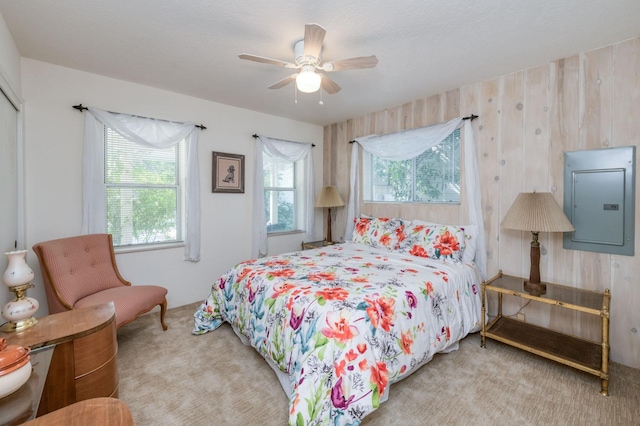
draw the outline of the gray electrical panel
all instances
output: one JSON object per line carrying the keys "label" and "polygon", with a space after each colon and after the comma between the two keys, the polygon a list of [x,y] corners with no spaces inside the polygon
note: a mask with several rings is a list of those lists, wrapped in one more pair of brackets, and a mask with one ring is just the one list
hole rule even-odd
{"label": "gray electrical panel", "polygon": [[568,152],[564,153],[564,211],[574,227],[576,231],[564,234],[564,248],[596,252],[627,255],[634,256],[635,198],[635,146],[615,148]]}

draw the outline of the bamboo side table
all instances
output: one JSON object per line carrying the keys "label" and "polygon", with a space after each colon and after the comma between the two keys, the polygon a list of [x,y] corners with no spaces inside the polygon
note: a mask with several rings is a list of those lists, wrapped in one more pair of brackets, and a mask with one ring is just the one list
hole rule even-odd
{"label": "bamboo side table", "polygon": [[[524,289],[524,279],[506,275],[499,271],[497,275],[482,284],[482,313],[481,346],[485,347],[487,338],[496,340],[597,376],[601,379],[601,394],[608,396],[609,367],[609,337],[610,293],[609,289],[599,292],[547,283],[545,293],[531,294]],[[518,297],[599,316],[601,320],[601,342],[595,342],[562,333],[511,318],[504,317],[502,313],[502,301],[503,295]],[[498,315],[486,324],[486,291],[498,292]]]}

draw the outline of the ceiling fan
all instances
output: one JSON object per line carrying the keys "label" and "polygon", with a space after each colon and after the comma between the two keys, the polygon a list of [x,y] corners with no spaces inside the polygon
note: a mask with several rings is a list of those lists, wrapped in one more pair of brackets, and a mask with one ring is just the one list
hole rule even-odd
{"label": "ceiling fan", "polygon": [[321,63],[321,52],[326,30],[318,24],[305,24],[305,38],[295,43],[294,48],[294,63],[243,53],[238,56],[241,59],[270,64],[292,69],[300,70],[288,76],[271,85],[268,89],[278,89],[296,80],[297,89],[306,93],[313,93],[322,88],[327,94],[334,94],[340,91],[341,87],[325,75],[317,71],[331,72],[375,67],[379,61],[375,55]]}

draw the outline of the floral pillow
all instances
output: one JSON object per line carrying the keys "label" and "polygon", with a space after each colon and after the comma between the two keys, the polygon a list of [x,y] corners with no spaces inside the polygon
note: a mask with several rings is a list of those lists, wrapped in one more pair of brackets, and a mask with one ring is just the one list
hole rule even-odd
{"label": "floral pillow", "polygon": [[399,249],[406,238],[405,229],[412,223],[399,218],[374,218],[363,216],[355,220],[355,225],[351,240],[356,243],[365,244],[374,247],[384,248],[390,251]]}
{"label": "floral pillow", "polygon": [[406,230],[406,238],[398,250],[416,256],[429,258],[437,260],[457,262],[462,261],[464,249],[466,245],[464,231],[462,228],[454,226],[437,224],[419,221],[414,221]]}

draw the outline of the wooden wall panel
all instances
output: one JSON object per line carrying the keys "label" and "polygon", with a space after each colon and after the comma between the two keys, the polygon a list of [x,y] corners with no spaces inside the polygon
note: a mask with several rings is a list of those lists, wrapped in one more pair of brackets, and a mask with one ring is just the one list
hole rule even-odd
{"label": "wooden wall panel", "polygon": [[[341,123],[330,125],[325,130],[325,170],[325,181],[336,184],[344,198],[348,199],[351,139],[373,133],[381,134],[430,125],[473,112],[480,117],[473,123],[481,184],[481,199],[486,233],[488,272],[492,276],[499,270],[525,277],[529,274],[531,233],[500,229],[500,223],[519,191],[550,191],[561,206],[564,192],[564,152],[629,145],[640,146],[640,37],[630,40],[461,88],[411,101]],[[640,369],[640,285],[637,278],[640,274],[638,256],[618,256],[564,249],[562,234],[541,234],[541,273],[544,280],[587,289],[611,288],[611,360]],[[367,203],[361,205],[361,212],[376,216],[397,216],[463,225],[468,218],[463,181],[463,201],[460,206]],[[570,314],[557,307],[541,308],[531,305],[524,308],[527,321],[552,326],[561,331],[594,339],[600,338],[596,319],[580,314]],[[346,209],[337,209],[334,235],[342,235],[346,219]],[[640,241],[640,206],[636,210],[636,240]],[[640,203],[640,185],[636,183],[636,198]],[[504,309],[518,309],[518,304]]]}
{"label": "wooden wall panel", "polygon": [[[549,184],[549,113],[548,103],[550,99],[549,92],[549,66],[541,66],[525,71],[525,88],[523,102],[524,115],[523,150],[524,159],[523,164],[523,190],[529,192],[533,191],[557,193]],[[538,236],[541,244],[541,274],[544,278],[549,276],[547,258],[550,233],[543,233]],[[562,199],[555,197],[556,201],[562,206]]]}
{"label": "wooden wall panel", "polygon": [[[550,167],[550,186],[557,188],[556,193],[560,200],[564,195],[564,152],[579,150],[579,123],[578,119],[579,91],[579,57],[575,56],[550,63],[550,90],[551,94],[550,127],[550,145],[549,149]],[[548,248],[548,271],[558,284],[573,285],[574,271],[579,261],[576,251],[562,249],[562,239],[554,235],[554,245]]]}
{"label": "wooden wall panel", "polygon": [[[516,105],[516,109],[521,109],[523,114],[523,141],[522,192],[555,192],[549,185],[549,112],[548,103],[550,99],[549,92],[549,66],[540,66],[524,71],[524,81],[523,102]],[[552,313],[549,306],[540,304],[529,304],[521,311],[529,321],[542,326],[550,326]],[[548,279],[549,275],[548,249],[553,233],[540,233],[539,237],[541,258],[540,263],[540,269],[542,280]],[[530,269],[530,259],[526,256],[530,253],[532,234],[526,231],[523,235],[521,257],[523,261],[523,271],[519,276],[528,277]],[[563,318],[558,322],[562,324],[572,323],[571,318]],[[571,315],[571,312],[561,312],[560,315]],[[562,206],[562,200],[556,197],[556,201]]]}
{"label": "wooden wall panel", "polygon": [[[511,141],[522,141],[524,128],[523,102],[524,88],[524,72],[517,72],[500,78],[500,86],[498,109],[500,162],[499,177],[499,188],[500,194],[498,214],[501,222],[519,193],[524,190],[523,183],[524,178],[523,169],[525,161],[523,143],[515,143]],[[529,267],[528,256],[532,234],[528,232],[500,229],[498,242],[500,257],[500,267],[505,274],[525,277],[529,277]],[[506,316],[516,314],[527,301],[516,298],[503,298],[503,309]]]}
{"label": "wooden wall panel", "polygon": [[444,97],[441,93],[440,95],[433,95],[427,98],[426,99],[427,107],[425,111],[423,126],[427,126],[433,124],[444,121],[443,107],[444,101]]}
{"label": "wooden wall panel", "polygon": [[[613,330],[611,337],[612,352],[616,361],[640,368],[640,260],[640,183],[636,174],[635,237],[635,256],[611,256],[611,289],[612,293],[611,322]],[[640,170],[637,163],[640,153],[640,38],[636,38],[614,46],[613,96],[614,100],[612,110],[612,142],[614,146],[636,146],[636,173]]]}
{"label": "wooden wall panel", "polygon": [[[586,150],[606,148],[610,146],[611,134],[612,82],[613,59],[612,54],[613,48],[611,46],[579,55],[580,67],[580,84],[579,91],[580,95],[579,114],[579,146],[581,150]],[[578,278],[580,287],[599,290],[609,287],[611,256],[607,254],[587,252],[579,252],[581,276]]]}
{"label": "wooden wall panel", "polygon": [[[579,139],[580,71],[579,56],[574,56],[549,64],[549,103],[550,107],[549,122],[550,137],[549,146],[549,186],[560,206],[562,206],[564,179],[564,152],[578,149]],[[580,263],[575,251],[565,250],[562,246],[563,236],[559,234],[551,234],[546,236],[546,255],[543,279],[552,280],[557,283],[583,287],[578,284],[573,285],[574,277],[574,264]],[[536,322],[545,325],[553,325],[556,330],[566,333],[579,335],[578,330],[580,320],[584,315],[559,309],[549,309],[547,318],[543,317]]]}
{"label": "wooden wall panel", "polygon": [[480,105],[476,141],[479,160],[478,164],[481,183],[481,201],[483,208],[483,217],[486,236],[487,258],[487,275],[494,276],[500,268],[499,257],[499,228],[501,219],[499,206],[500,200],[500,161],[499,112],[500,81],[498,79],[480,84]]}
{"label": "wooden wall panel", "polygon": [[[464,117],[474,115],[478,116],[480,109],[480,85],[473,85],[460,88],[460,115]],[[461,197],[465,203],[458,209],[458,223],[463,224],[469,223],[469,219],[467,197],[467,187],[466,178],[461,179]],[[466,160],[465,158],[467,154],[462,146],[461,153],[461,176],[465,176],[466,170],[464,166]],[[471,124],[474,130],[474,135],[477,139],[479,124],[479,119],[474,119]],[[476,146],[476,161],[480,162],[480,154]],[[463,133],[462,137],[464,141],[465,134]]]}
{"label": "wooden wall panel", "polygon": [[[524,73],[520,72],[501,77],[501,83],[498,114],[499,120],[500,169],[499,176],[500,188],[499,217],[503,218],[520,192],[524,191],[523,182],[524,146],[522,142],[518,143],[512,141],[523,141],[523,107]],[[528,277],[529,271],[527,255],[532,233],[503,229],[499,240],[500,266],[504,273],[512,275]]]}

